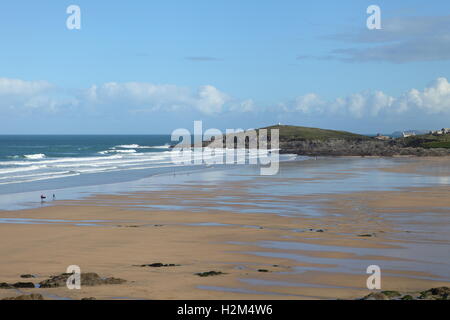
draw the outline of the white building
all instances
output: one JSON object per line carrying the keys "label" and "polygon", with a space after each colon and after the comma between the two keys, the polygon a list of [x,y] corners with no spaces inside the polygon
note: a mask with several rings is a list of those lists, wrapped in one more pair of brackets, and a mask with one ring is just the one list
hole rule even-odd
{"label": "white building", "polygon": [[407,138],[408,137],[417,135],[415,133],[415,132],[403,132],[403,138]]}
{"label": "white building", "polygon": [[443,129],[431,132],[433,133],[431,134],[438,135],[450,134],[450,128],[443,128]]}

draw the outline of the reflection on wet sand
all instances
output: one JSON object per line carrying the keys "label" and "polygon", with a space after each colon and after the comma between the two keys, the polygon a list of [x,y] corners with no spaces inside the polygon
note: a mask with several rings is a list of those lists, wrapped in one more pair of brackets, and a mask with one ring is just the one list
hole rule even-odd
{"label": "reflection on wet sand", "polygon": [[[79,199],[59,201],[50,207],[0,213],[0,232],[3,237],[15,240],[1,247],[0,254],[9,259],[0,265],[1,282],[14,282],[18,272],[38,274],[44,276],[63,272],[69,264],[78,264],[82,269],[129,280],[126,284],[106,288],[102,287],[83,288],[81,292],[69,291],[65,288],[33,289],[45,294],[74,299],[87,296],[102,298],[120,297],[158,299],[237,298],[310,299],[356,298],[368,294],[366,267],[375,264],[382,268],[384,290],[417,291],[450,284],[450,234],[450,187],[444,177],[450,174],[441,159],[376,159],[347,158],[283,163],[279,176],[259,177],[257,168],[249,167],[220,171],[211,170],[190,175],[141,180],[124,193],[102,192]],[[134,266],[162,261],[181,265],[176,268],[138,268]],[[194,274],[213,270],[220,271],[220,275],[202,278]],[[422,166],[440,166],[442,170],[417,170]],[[0,289],[0,297],[6,294]]]}

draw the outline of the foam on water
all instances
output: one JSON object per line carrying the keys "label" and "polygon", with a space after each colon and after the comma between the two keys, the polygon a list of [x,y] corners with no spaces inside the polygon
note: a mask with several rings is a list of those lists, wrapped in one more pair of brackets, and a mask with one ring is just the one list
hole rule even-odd
{"label": "foam on water", "polygon": [[99,154],[118,153],[136,153],[137,151],[133,149],[124,150],[120,150],[112,149],[111,150],[101,151],[100,150]]}
{"label": "foam on water", "polygon": [[42,159],[46,157],[46,155],[44,154],[32,154],[28,155],[24,155],[25,158],[28,159]]}

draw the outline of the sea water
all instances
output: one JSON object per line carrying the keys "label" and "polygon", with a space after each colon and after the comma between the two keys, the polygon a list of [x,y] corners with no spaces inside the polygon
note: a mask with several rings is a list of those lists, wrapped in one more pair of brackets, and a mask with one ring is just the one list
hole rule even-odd
{"label": "sea water", "polygon": [[[54,192],[57,199],[73,197],[75,193],[94,191],[93,186],[104,186],[138,180],[162,174],[168,174],[192,170],[201,170],[209,167],[202,164],[198,165],[191,165],[173,161],[170,146],[173,142],[170,135],[1,135],[0,140],[0,210],[8,210],[13,208],[10,204],[14,202],[35,202],[42,195],[46,196],[46,200],[53,200]],[[281,158],[293,158],[286,156],[281,156]]]}

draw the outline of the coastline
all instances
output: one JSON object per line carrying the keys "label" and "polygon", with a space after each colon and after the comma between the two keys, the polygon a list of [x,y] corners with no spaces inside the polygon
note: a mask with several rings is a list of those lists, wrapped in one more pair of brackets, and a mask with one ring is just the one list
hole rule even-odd
{"label": "coastline", "polygon": [[[78,264],[83,272],[95,272],[104,277],[117,277],[127,280],[126,284],[84,287],[80,290],[69,290],[65,287],[46,289],[19,289],[25,293],[42,293],[46,299],[95,297],[101,299],[354,299],[370,293],[365,286],[367,277],[365,267],[379,263],[383,271],[383,290],[419,291],[450,284],[450,259],[442,253],[450,249],[450,239],[447,234],[450,209],[450,188],[448,182],[438,180],[450,175],[450,171],[436,175],[432,172],[417,169],[425,166],[438,166],[440,161],[435,159],[406,159],[406,163],[382,159],[356,159],[349,165],[345,158],[282,164],[282,175],[272,177],[262,177],[247,169],[231,170],[226,174],[218,170],[198,172],[161,188],[106,194],[90,195],[80,199],[57,201],[52,206],[34,209],[0,212],[2,219],[11,219],[9,223],[0,223],[0,231],[4,239],[14,239],[2,244],[0,254],[5,258],[0,265],[1,282],[13,283],[19,281],[22,274],[36,275],[31,281],[36,284],[52,275],[64,273],[69,265]],[[225,274],[200,278],[195,273],[219,271]],[[156,268],[139,266],[158,262],[177,266]],[[0,298],[12,296],[19,292],[0,289]],[[344,182],[356,187],[332,191]],[[395,180],[393,188],[377,188]],[[358,191],[361,185],[369,181],[373,184]],[[418,176],[421,183],[411,184]],[[373,177],[383,178],[378,183]]]}

